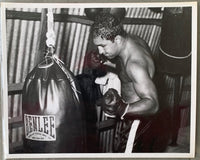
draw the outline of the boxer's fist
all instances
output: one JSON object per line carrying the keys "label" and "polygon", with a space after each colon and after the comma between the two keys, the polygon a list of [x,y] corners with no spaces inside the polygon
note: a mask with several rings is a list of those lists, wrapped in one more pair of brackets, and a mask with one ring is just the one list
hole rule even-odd
{"label": "boxer's fist", "polygon": [[105,94],[102,99],[100,99],[97,103],[97,105],[100,105],[105,113],[106,116],[109,117],[114,118],[118,118],[123,119],[123,117],[125,114],[128,108],[128,105],[125,103],[123,101],[119,94],[118,94],[117,90],[113,89],[109,89]]}
{"label": "boxer's fist", "polygon": [[89,67],[91,67],[93,69],[100,67],[101,65],[102,64],[106,61],[105,56],[99,54],[98,51],[99,50],[94,50],[96,51],[92,51],[88,53],[88,61]]}

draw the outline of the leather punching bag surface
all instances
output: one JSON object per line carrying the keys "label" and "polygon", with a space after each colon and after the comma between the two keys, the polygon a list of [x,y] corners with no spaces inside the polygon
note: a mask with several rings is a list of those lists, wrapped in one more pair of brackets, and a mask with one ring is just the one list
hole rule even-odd
{"label": "leather punching bag surface", "polygon": [[25,129],[24,142],[24,152],[33,153],[75,153],[84,152],[85,148],[85,126],[84,109],[82,104],[78,86],[76,81],[72,73],[64,67],[64,65],[57,59],[52,57],[48,57],[44,61],[38,65],[30,72],[26,78],[25,83],[23,88],[22,103],[23,120]]}
{"label": "leather punching bag surface", "polygon": [[163,71],[168,73],[186,75],[190,73],[191,55],[191,7],[175,7],[173,8],[165,8],[163,13],[162,28],[161,34],[160,51],[160,60],[161,64],[160,65]]}

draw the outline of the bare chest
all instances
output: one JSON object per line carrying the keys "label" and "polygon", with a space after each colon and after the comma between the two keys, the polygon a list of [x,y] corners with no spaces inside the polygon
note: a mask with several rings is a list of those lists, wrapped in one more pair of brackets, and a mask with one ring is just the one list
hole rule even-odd
{"label": "bare chest", "polygon": [[121,82],[121,93],[123,100],[127,102],[128,103],[132,103],[138,101],[140,99],[137,94],[135,90],[134,84],[133,82],[127,74],[124,67],[121,65],[117,66],[119,67],[118,70],[118,75]]}
{"label": "bare chest", "polygon": [[127,83],[132,82],[132,81],[126,72],[124,65],[123,66],[122,62],[119,62],[117,65],[117,69],[118,75],[121,81],[121,83]]}

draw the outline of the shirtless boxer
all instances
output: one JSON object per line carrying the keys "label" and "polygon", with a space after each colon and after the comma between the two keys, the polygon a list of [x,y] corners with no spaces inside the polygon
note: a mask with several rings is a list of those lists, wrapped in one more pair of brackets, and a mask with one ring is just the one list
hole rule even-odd
{"label": "shirtless boxer", "polygon": [[[147,44],[143,40],[138,37],[134,36],[130,36],[124,31],[122,26],[118,20],[111,15],[107,13],[103,13],[97,16],[92,27],[93,39],[94,44],[98,47],[99,53],[104,55],[108,60],[115,60],[117,72],[119,77],[121,81],[121,98],[115,89],[110,89],[104,96],[103,101],[101,104],[104,111],[108,117],[115,117],[125,121],[129,121],[139,116],[149,117],[153,117],[157,113],[159,109],[158,98],[156,88],[152,80],[155,72],[155,67],[151,56],[151,52]],[[136,151],[150,151],[149,147],[144,146],[142,141],[140,145]],[[124,148],[117,148],[116,152],[122,152]],[[143,126],[144,128],[150,126],[148,121]],[[121,142],[117,142],[118,146],[122,146]],[[129,126],[127,122],[125,126]],[[124,127],[125,131],[127,127]],[[148,139],[147,141],[144,143],[148,143]]]}

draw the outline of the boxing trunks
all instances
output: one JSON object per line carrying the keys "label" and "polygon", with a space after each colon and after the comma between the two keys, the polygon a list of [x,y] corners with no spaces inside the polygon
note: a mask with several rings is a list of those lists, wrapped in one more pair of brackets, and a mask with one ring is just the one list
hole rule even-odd
{"label": "boxing trunks", "polygon": [[[136,134],[132,150],[132,152],[164,152],[168,144],[169,138],[169,124],[168,120],[169,112],[167,111],[163,111],[152,117],[148,117],[138,118],[140,121]],[[125,152],[126,146],[128,140],[129,134],[133,121],[134,120],[123,119],[125,120],[117,122],[114,140],[114,144],[113,146],[114,152]]]}

